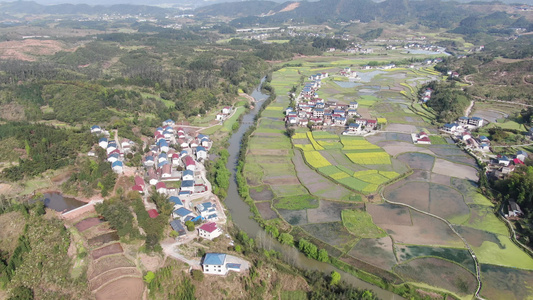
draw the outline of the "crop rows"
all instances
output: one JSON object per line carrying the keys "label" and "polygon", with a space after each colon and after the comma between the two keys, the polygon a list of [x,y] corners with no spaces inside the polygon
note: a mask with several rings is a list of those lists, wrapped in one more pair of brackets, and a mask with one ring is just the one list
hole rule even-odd
{"label": "crop rows", "polygon": [[385,152],[367,152],[365,153],[346,153],[345,155],[353,162],[357,164],[368,164],[372,165],[383,164],[391,164],[390,156]]}
{"label": "crop rows", "polygon": [[304,156],[306,161],[313,167],[317,169],[323,167],[331,165],[328,160],[323,157],[318,151],[304,151]]}
{"label": "crop rows", "polygon": [[324,150],[324,148],[318,144],[316,140],[314,139],[312,134],[311,132],[307,132],[307,136],[309,140],[315,149],[315,150],[319,151],[317,150]]}

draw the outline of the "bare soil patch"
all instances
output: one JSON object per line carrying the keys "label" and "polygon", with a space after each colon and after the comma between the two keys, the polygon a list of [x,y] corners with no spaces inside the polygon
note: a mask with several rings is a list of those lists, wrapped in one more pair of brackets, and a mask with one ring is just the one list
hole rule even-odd
{"label": "bare soil patch", "polygon": [[453,174],[454,177],[472,180],[474,181],[478,181],[477,171],[475,168],[467,166],[461,164],[453,163],[449,161],[441,159],[436,159],[434,166],[432,171],[435,173],[445,175],[449,175]]}
{"label": "bare soil patch", "polygon": [[391,131],[405,133],[409,134],[413,132],[417,132],[417,128],[414,126],[413,125],[401,124],[393,123],[395,124],[389,124],[386,128],[387,131]]}
{"label": "bare soil patch", "polygon": [[55,40],[44,40],[24,39],[26,40],[8,41],[0,42],[0,59],[10,59],[30,61],[35,61],[37,58],[37,56],[50,55],[54,54],[57,52],[65,49],[65,45],[60,42]]}
{"label": "bare soil patch", "polygon": [[449,176],[437,174],[433,173],[432,175],[431,173],[431,182],[443,185],[451,186],[451,177]]}
{"label": "bare soil patch", "polygon": [[497,244],[501,248],[505,247],[501,243],[496,234],[469,227],[463,226],[455,226],[456,230],[464,237],[471,246],[476,247],[480,247],[484,241],[488,241]]}
{"label": "bare soil patch", "polygon": [[294,226],[307,224],[308,223],[307,216],[307,211],[305,210],[290,210],[278,209],[279,214],[282,216],[285,221]]}
{"label": "bare soil patch", "polygon": [[93,279],[89,282],[89,286],[92,291],[97,290],[112,280],[119,277],[124,276],[136,276],[141,277],[141,273],[137,269],[133,267],[129,267],[127,268],[120,268],[114,269],[103,274]]}
{"label": "bare soil patch", "polygon": [[120,253],[124,253],[122,247],[119,243],[115,243],[92,251],[91,254],[93,258],[95,260],[101,257],[108,255]]}
{"label": "bare soil patch", "polygon": [[348,254],[356,258],[369,263],[382,269],[391,270],[393,266],[397,264],[396,258],[393,251],[393,243],[390,237],[383,237],[385,238],[373,239],[364,239],[360,240]]}
{"label": "bare soil patch", "polygon": [[432,173],[429,171],[419,169],[415,169],[412,174],[408,176],[405,180],[412,181],[429,181]]}
{"label": "bare soil patch", "polygon": [[274,195],[272,191],[268,185],[261,185],[263,186],[254,187],[250,187],[249,192],[250,195],[253,200],[258,201],[269,201],[273,199]]}
{"label": "bare soil patch", "polygon": [[454,217],[466,215],[470,215],[470,209],[466,204],[463,199],[463,195],[456,190],[447,186],[438,184],[430,184],[430,191],[429,212],[444,218],[448,219]]}
{"label": "bare soil patch", "polygon": [[363,119],[364,118],[368,119],[372,118],[369,108],[364,107],[360,107],[357,109],[357,113],[361,115]]}
{"label": "bare soil patch", "polygon": [[408,152],[410,153],[406,153],[396,156],[397,159],[406,163],[413,169],[420,169],[430,171],[433,167],[435,160],[436,159],[432,156],[427,154],[415,152]]}
{"label": "bare soil patch", "polygon": [[451,291],[460,295],[466,295],[473,294],[477,286],[477,282],[474,275],[470,272],[458,265],[438,258],[419,258],[410,261],[395,268],[395,271],[408,280],[418,282],[426,283],[432,286],[443,288]]}
{"label": "bare soil patch", "polygon": [[533,272],[491,265],[481,265],[481,270],[483,278],[483,284],[481,294],[485,299],[531,299],[533,296],[533,291],[530,286],[533,286]]}
{"label": "bare soil patch", "polygon": [[404,281],[396,275],[392,273],[372,265],[354,257],[349,255],[343,255],[340,259],[345,262],[355,267],[355,268],[363,270],[369,273],[374,274],[390,282],[397,284]]}
{"label": "bare soil patch", "polygon": [[423,182],[407,182],[406,184],[396,189],[389,189],[388,187],[385,189],[384,196],[391,201],[407,204],[419,209],[426,211],[429,211],[429,183]]}
{"label": "bare soil patch", "polygon": [[106,285],[96,292],[95,296],[97,300],[106,300],[110,299],[117,300],[123,300],[142,299],[143,292],[144,288],[144,282],[139,278],[121,278]]}
{"label": "bare soil patch", "polygon": [[96,237],[94,237],[88,240],[88,245],[91,247],[99,247],[113,241],[118,241],[119,237],[117,233],[115,232],[109,232]]}
{"label": "bare soil patch", "polygon": [[[0,105],[0,118],[10,121],[20,121],[25,120],[25,115],[24,108],[22,105],[15,103],[7,103],[9,104]],[[1,52],[1,47],[0,50]]]}
{"label": "bare soil patch", "polygon": [[3,230],[0,230],[0,249],[8,252],[10,256],[13,252],[17,246],[17,240],[23,234],[25,223],[26,225],[25,219],[20,212],[15,212],[15,211],[0,215],[0,228]]}
{"label": "bare soil patch", "polygon": [[161,257],[157,255],[153,256],[148,255],[143,253],[137,254],[140,259],[142,264],[145,268],[146,270],[154,272],[161,266],[162,262],[163,261]]}
{"label": "bare soil patch", "polygon": [[98,218],[94,217],[92,218],[88,218],[83,220],[79,222],[74,225],[77,229],[78,231],[82,232],[94,226],[96,226],[103,222],[103,221]]}
{"label": "bare soil patch", "polygon": [[377,225],[380,226],[384,224],[395,225],[402,225],[409,226],[413,225],[411,218],[409,209],[401,206],[386,203],[377,205],[372,204],[366,205],[366,210],[372,217],[373,222]]}
{"label": "bare soil patch", "polygon": [[291,11],[299,7],[300,5],[300,3],[298,2],[294,3],[292,3],[288,5],[278,12],[284,12]]}
{"label": "bare soil patch", "polygon": [[307,215],[309,223],[314,223],[335,222],[342,221],[341,216],[342,210],[347,209],[351,209],[362,208],[363,204],[346,203],[321,200],[318,208],[314,209],[307,209]]}
{"label": "bare soil patch", "polygon": [[413,225],[411,226],[387,224],[378,224],[382,229],[386,230],[389,235],[391,235],[396,243],[419,245],[436,245],[449,246],[461,248],[465,247],[462,242],[445,223],[434,218],[411,210],[410,212]]}
{"label": "bare soil patch", "polygon": [[123,255],[116,255],[112,256],[103,257],[99,260],[95,261],[91,264],[87,273],[87,276],[89,280],[105,272],[116,268],[125,267],[135,267],[135,264]]}
{"label": "bare soil patch", "polygon": [[275,211],[271,208],[271,203],[269,202],[259,202],[261,203],[256,203],[256,206],[260,213],[263,219],[268,220],[277,218],[278,216]]}

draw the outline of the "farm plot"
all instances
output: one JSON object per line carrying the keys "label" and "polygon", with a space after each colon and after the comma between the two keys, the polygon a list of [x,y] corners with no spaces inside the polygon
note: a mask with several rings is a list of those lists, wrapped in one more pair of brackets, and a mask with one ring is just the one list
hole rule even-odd
{"label": "farm plot", "polygon": [[464,245],[460,238],[443,222],[439,221],[432,217],[411,210],[410,212],[413,225],[402,225],[378,223],[378,219],[374,221],[391,236],[396,243],[405,244],[436,246],[446,246],[451,247],[464,248]]}
{"label": "farm plot", "polygon": [[264,220],[269,220],[277,218],[278,216],[275,211],[271,208],[271,204],[269,200],[268,202],[263,202],[255,203],[256,206],[261,216]]}
{"label": "farm plot", "polygon": [[338,141],[339,140],[339,136],[335,134],[330,133],[325,131],[315,131],[311,133],[314,138],[315,139],[320,140],[318,139],[336,140]]}
{"label": "farm plot", "polygon": [[432,173],[429,171],[419,169],[415,169],[412,174],[408,176],[405,180],[408,181],[430,181]]}
{"label": "farm plot", "polygon": [[91,247],[99,247],[110,242],[119,240],[119,235],[115,232],[111,232],[95,237],[94,237],[88,240],[88,245]]}
{"label": "farm plot", "polygon": [[317,143],[317,142],[313,137],[312,133],[311,132],[307,132],[307,136],[309,140],[315,149],[315,150],[319,151],[320,150],[324,150],[324,147],[323,147]]}
{"label": "farm plot", "polygon": [[91,291],[97,290],[103,286],[110,283],[113,280],[120,277],[135,277],[133,276],[141,277],[141,273],[134,267],[130,268],[115,269],[105,273],[95,278],[89,282],[89,287]]}
{"label": "farm plot", "polygon": [[436,258],[418,258],[402,264],[395,267],[393,270],[405,279],[409,281],[425,283],[432,286],[446,289],[458,295],[464,296],[473,294],[477,286],[477,282],[474,274],[457,264],[444,260]]}
{"label": "farm plot", "polygon": [[393,243],[389,236],[377,239],[362,239],[347,253],[356,258],[383,269],[387,270],[391,270],[397,262],[393,249]]}
{"label": "farm plot", "polygon": [[353,235],[348,232],[341,222],[329,222],[331,223],[310,224],[299,226],[310,235],[326,243],[334,246],[344,251],[350,250],[358,239]]}
{"label": "farm plot", "polygon": [[403,262],[419,257],[439,257],[443,259],[458,263],[463,266],[471,272],[474,273],[476,272],[475,265],[473,259],[468,250],[464,249],[451,248],[441,247],[428,247],[413,245],[400,245],[396,244],[396,254],[399,260]]}
{"label": "farm plot", "polygon": [[466,226],[506,236],[510,233],[504,223],[497,218],[494,213],[492,207],[488,206],[480,205],[470,205],[471,211],[471,216],[467,223],[463,224]]}
{"label": "farm plot", "polygon": [[357,164],[368,165],[374,165],[391,164],[391,162],[389,154],[385,152],[367,152],[365,153],[346,153],[346,156],[353,162]]}
{"label": "farm plot", "polygon": [[350,209],[358,209],[362,208],[362,205],[353,203],[347,203],[337,202],[331,201],[321,200],[318,208],[314,209],[308,209],[307,212],[308,219],[310,223],[316,223],[335,222],[342,221],[341,214],[343,210]]}
{"label": "farm plot", "polygon": [[420,169],[430,171],[433,167],[435,161],[435,157],[432,156],[427,154],[415,152],[411,152],[407,153],[404,153],[397,156],[397,159],[408,164],[412,169]]}
{"label": "farm plot", "polygon": [[471,211],[464,201],[462,195],[454,189],[444,185],[430,183],[429,198],[429,212],[444,218],[453,223],[460,224],[468,220]]}
{"label": "farm plot", "polygon": [[250,150],[263,149],[279,149],[286,150],[290,149],[290,139],[281,135],[276,137],[264,136],[253,136],[251,137],[249,146]]}
{"label": "farm plot", "polygon": [[301,195],[307,195],[308,193],[306,189],[303,186],[299,185],[279,185],[275,186],[271,186],[271,188],[274,193],[277,197],[287,197]]}
{"label": "farm plot", "polygon": [[144,284],[141,278],[125,277],[114,281],[106,285],[100,289],[95,293],[96,300],[117,299],[141,299],[143,292],[144,288]]}
{"label": "farm plot", "polygon": [[468,204],[473,204],[489,206],[494,206],[486,197],[479,193],[478,188],[477,182],[471,180],[456,178],[451,179],[452,186],[460,191],[465,197],[465,202]]}
{"label": "farm plot", "polygon": [[293,161],[297,175],[302,184],[308,189],[310,193],[318,197],[339,200],[349,197],[352,193],[351,191],[343,187],[336,184],[325,178],[308,167],[304,162],[302,156],[300,152],[296,151],[294,156]]}
{"label": "farm plot", "polygon": [[327,150],[334,149],[342,149],[344,145],[337,140],[317,140],[318,144]]}
{"label": "farm plot", "polygon": [[262,185],[260,186],[254,187],[250,187],[249,190],[250,197],[255,201],[260,201],[271,200],[275,197],[269,185]]}
{"label": "farm plot", "polygon": [[373,222],[379,226],[387,224],[390,225],[400,225],[409,226],[413,225],[409,209],[401,206],[385,203],[381,204],[370,204],[366,205],[366,210],[372,217]]}
{"label": "farm plot", "polygon": [[443,175],[433,173],[432,172],[430,181],[433,183],[449,186],[451,186],[451,177]]}
{"label": "farm plot", "polygon": [[86,230],[94,226],[96,226],[103,222],[104,221],[98,218],[94,217],[92,218],[88,218],[81,221],[75,224],[75,226],[77,229],[77,230],[81,232]]}
{"label": "farm plot", "polygon": [[357,137],[348,137],[342,136],[341,138],[341,142],[343,145],[343,150],[363,150],[380,149],[380,147],[373,144],[372,144],[363,138]]}
{"label": "farm plot", "polygon": [[107,256],[93,262],[89,267],[87,274],[87,278],[90,280],[95,277],[110,270],[117,268],[130,267],[135,267],[135,263],[134,263],[128,259],[123,255],[114,255],[110,256]]}
{"label": "farm plot", "polygon": [[115,254],[124,252],[123,251],[122,247],[119,243],[116,243],[96,249],[91,252],[92,257],[96,260],[97,259],[104,256],[109,255]]}
{"label": "farm plot", "polygon": [[381,238],[386,236],[386,233],[380,228],[373,223],[371,215],[365,211],[357,209],[358,210],[343,210],[341,214],[342,220],[344,226],[348,231],[356,236],[363,238]]}
{"label": "farm plot", "polygon": [[441,146],[430,146],[429,149],[436,154],[440,156],[452,156],[461,155],[466,156],[465,152],[458,148],[457,146],[453,145],[448,145],[444,146],[440,145]]}
{"label": "farm plot", "polygon": [[403,153],[410,152],[415,152],[426,153],[431,155],[434,154],[430,151],[426,149],[417,146],[411,143],[409,144],[402,142],[390,141],[386,141],[384,142],[380,142],[379,145],[388,153],[392,156],[396,156]]}
{"label": "farm plot", "polygon": [[486,264],[481,264],[481,271],[483,284],[481,292],[481,296],[487,299],[533,299],[533,293],[533,272],[529,271]]}
{"label": "farm plot", "polygon": [[315,197],[307,194],[305,195],[287,196],[274,199],[274,207],[278,209],[295,210],[301,210],[309,208],[314,208],[318,207],[318,199]]}
{"label": "farm plot", "polygon": [[452,174],[456,177],[466,179],[477,181],[478,178],[476,169],[472,167],[459,164],[455,163],[442,159],[436,159],[432,172],[444,175],[448,175]]}
{"label": "farm plot", "polygon": [[429,183],[423,182],[408,182],[403,185],[397,188],[393,186],[389,186],[385,188],[384,194],[385,198],[391,201],[396,202],[407,204],[424,211],[429,211]]}
{"label": "farm plot", "polygon": [[473,157],[465,155],[457,155],[453,156],[448,156],[444,157],[444,158],[453,162],[465,164],[469,165],[476,168],[478,166],[476,161]]}
{"label": "farm plot", "polygon": [[308,163],[313,167],[317,169],[323,167],[331,165],[328,160],[327,160],[322,156],[320,152],[316,151],[304,151],[304,157],[307,162]]}
{"label": "farm plot", "polygon": [[514,244],[508,237],[499,235],[498,237],[500,244],[495,243],[488,241],[484,241],[480,247],[473,247],[473,248],[480,263],[489,264],[494,264],[498,265],[529,270],[533,270],[533,259]]}
{"label": "farm plot", "polygon": [[278,212],[282,217],[285,221],[294,226],[303,225],[308,223],[306,210],[290,210],[278,209]]}
{"label": "farm plot", "polygon": [[409,135],[413,132],[417,132],[417,130],[416,126],[403,124],[390,123],[386,128],[387,131],[391,131],[409,134]]}

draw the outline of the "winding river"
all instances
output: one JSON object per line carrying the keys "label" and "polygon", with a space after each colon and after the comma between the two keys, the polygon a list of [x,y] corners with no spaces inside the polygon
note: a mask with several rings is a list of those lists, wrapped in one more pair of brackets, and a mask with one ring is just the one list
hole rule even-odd
{"label": "winding river", "polygon": [[239,129],[230,137],[228,150],[230,154],[227,165],[232,175],[225,203],[236,226],[247,233],[248,235],[257,239],[260,237],[261,243],[264,247],[277,250],[282,253],[282,258],[287,262],[296,266],[300,269],[323,272],[327,274],[336,271],[341,274],[343,280],[351,284],[356,288],[372,290],[375,295],[382,299],[405,299],[395,294],[363,281],[352,275],[336,268],[329,264],[310,259],[293,247],[282,245],[276,240],[267,235],[256,221],[252,219],[252,214],[249,209],[248,205],[238,194],[235,176],[239,150],[241,146],[241,141],[244,134],[253,123],[255,117],[258,113],[261,106],[268,97],[268,95],[261,93],[260,86],[253,91],[251,96],[256,100],[256,104],[253,109],[243,116],[242,124]]}

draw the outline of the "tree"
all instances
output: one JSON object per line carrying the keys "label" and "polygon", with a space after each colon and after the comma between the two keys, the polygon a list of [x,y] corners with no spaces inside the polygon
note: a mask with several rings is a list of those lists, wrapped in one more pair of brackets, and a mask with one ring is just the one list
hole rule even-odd
{"label": "tree", "polygon": [[143,278],[144,281],[148,284],[150,284],[151,283],[154,278],[155,280],[155,275],[152,271],[148,271],[146,275]]}
{"label": "tree", "polygon": [[191,232],[195,230],[195,226],[193,222],[189,220],[190,221],[186,221],[185,224],[186,228],[187,226],[187,230]]}
{"label": "tree", "polygon": [[34,299],[34,295],[33,290],[27,287],[23,286],[16,286],[11,292],[12,296],[8,299],[11,300],[27,300]]}
{"label": "tree", "polygon": [[338,272],[334,271],[332,271],[330,275],[330,286],[334,286],[338,284],[340,282],[341,276]]}
{"label": "tree", "polygon": [[318,258],[316,259],[322,262],[329,262],[329,256],[327,250],[323,249],[320,249],[318,253]]}
{"label": "tree", "polygon": [[294,241],[293,236],[288,233],[281,233],[278,239],[281,244],[292,245],[293,245]]}

